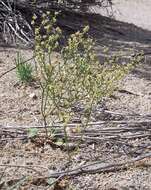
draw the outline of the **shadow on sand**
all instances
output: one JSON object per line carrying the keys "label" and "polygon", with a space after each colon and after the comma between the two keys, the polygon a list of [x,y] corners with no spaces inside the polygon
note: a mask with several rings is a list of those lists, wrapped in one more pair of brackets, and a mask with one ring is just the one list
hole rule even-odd
{"label": "shadow on sand", "polygon": [[[64,42],[62,43],[65,43],[67,38],[70,34],[75,32],[83,28],[84,26],[89,25],[90,27],[89,35],[95,39],[96,43],[96,49],[100,60],[104,60],[105,54],[104,56],[103,49],[105,47],[109,47],[110,50],[109,55],[120,51],[125,52],[127,56],[123,57],[121,61],[125,61],[129,60],[130,50],[133,50],[134,52],[138,52],[143,50],[145,52],[151,52],[151,31],[146,30],[136,26],[133,24],[131,24],[115,20],[111,18],[106,17],[99,14],[89,13],[83,13],[85,14],[75,12],[65,11],[60,14],[57,21],[59,26],[60,26],[65,36]],[[147,79],[151,79],[151,58],[148,54],[145,58],[145,61],[141,68],[137,68],[132,72],[135,74],[139,76],[139,77],[143,77]],[[8,45],[2,44],[4,45],[0,45],[4,47],[8,47]]]}
{"label": "shadow on sand", "polygon": [[[110,51],[115,53],[121,51],[126,53],[130,53],[130,49],[134,51],[135,52],[143,51],[149,55],[145,55],[145,60],[142,65],[137,68],[133,70],[133,74],[135,74],[142,78],[142,77],[146,79],[151,80],[151,59],[150,55],[151,49],[151,31],[146,30],[136,26],[133,24],[131,24],[119,21],[97,14],[82,14],[70,12],[69,11],[60,15],[58,22],[59,26],[63,29],[65,35],[67,36],[72,33],[76,32],[77,30],[82,29],[84,25],[89,25],[90,27],[89,35],[93,37],[96,41],[96,48],[98,55],[102,61],[103,58],[104,60],[104,55],[102,50],[105,46],[109,47]],[[124,61],[129,60],[128,56],[123,58]]]}

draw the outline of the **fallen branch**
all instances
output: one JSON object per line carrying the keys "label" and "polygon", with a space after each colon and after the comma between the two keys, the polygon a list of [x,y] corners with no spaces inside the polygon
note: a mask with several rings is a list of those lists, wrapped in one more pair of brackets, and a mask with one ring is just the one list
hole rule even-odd
{"label": "fallen branch", "polygon": [[57,178],[61,176],[63,177],[68,176],[72,176],[84,174],[94,174],[98,173],[109,172],[118,171],[118,170],[126,168],[131,165],[139,161],[143,161],[142,160],[151,158],[151,153],[147,153],[147,154],[142,155],[125,162],[115,163],[117,164],[107,164],[105,165],[99,162],[97,162],[89,164],[82,166],[66,171],[55,172],[51,173],[48,177],[45,178]]}
{"label": "fallen branch", "polygon": [[35,168],[44,169],[44,170],[48,170],[49,169],[42,166],[36,165],[29,166],[23,165],[18,165],[4,164],[0,164],[0,167],[8,167],[21,168],[31,170],[41,175],[43,174],[41,172],[36,170]]}
{"label": "fallen branch", "polygon": [[95,142],[106,141],[112,139],[112,140],[114,139],[118,139],[129,140],[140,138],[151,137],[151,133],[147,134],[142,134],[132,135],[134,134],[125,136],[119,135],[113,135],[115,136],[111,135],[111,136],[98,137],[82,136],[83,135],[79,136],[81,135],[77,136],[68,136],[68,139],[71,140],[81,140],[85,142],[86,140],[89,141]]}
{"label": "fallen branch", "polygon": [[[98,126],[100,130],[106,130],[110,129],[111,130],[115,130],[119,129],[122,130],[137,129],[141,129],[140,126],[140,124],[143,128],[143,129],[147,128],[150,129],[151,120],[145,119],[147,120],[122,120],[118,121],[114,120],[103,121],[93,122],[89,122],[87,125],[87,127],[96,127]],[[46,126],[47,127],[43,126],[11,126],[7,125],[7,126],[0,125],[0,129],[9,129],[24,130],[32,128],[43,129],[45,128],[56,129],[64,127],[64,124],[62,123],[55,123],[57,124]],[[103,129],[104,128],[100,128],[100,125],[104,125],[105,124],[110,124],[125,125],[130,127],[128,128],[124,127],[126,126],[119,128],[120,127],[114,128],[107,128],[107,127]],[[78,126],[81,127],[85,124],[77,123],[68,123],[70,124],[66,124],[66,126],[73,128]],[[93,128],[90,129],[93,130]],[[134,128],[129,128],[132,127]]]}

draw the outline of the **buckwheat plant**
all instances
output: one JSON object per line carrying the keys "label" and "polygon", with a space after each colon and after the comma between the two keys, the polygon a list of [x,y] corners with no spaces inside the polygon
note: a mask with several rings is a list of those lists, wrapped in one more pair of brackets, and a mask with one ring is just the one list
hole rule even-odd
{"label": "buckwheat plant", "polygon": [[[101,64],[98,59],[94,49],[95,44],[92,38],[88,36],[89,27],[87,26],[81,31],[77,31],[76,33],[71,35],[68,40],[66,46],[59,48],[59,41],[62,37],[62,33],[60,28],[56,26],[56,20],[57,12],[53,16],[48,12],[42,15],[42,19],[41,24],[36,27],[35,25],[35,51],[36,59],[38,67],[38,73],[40,77],[40,81],[42,92],[42,97],[41,110],[44,121],[44,125],[46,126],[51,123],[58,122],[62,122],[64,126],[64,131],[67,137],[67,125],[75,115],[74,106],[79,104],[82,108],[81,121],[85,127],[90,118],[92,110],[92,107],[105,97],[106,97],[112,94],[118,82],[133,66],[135,64],[141,60],[135,58],[131,63],[126,65],[122,65],[118,64],[118,60],[116,56],[115,56],[110,59],[105,63]],[[54,51],[59,50],[57,49],[62,49],[56,54],[56,58],[54,61],[53,57]],[[36,15],[33,18],[33,25],[36,21]]]}

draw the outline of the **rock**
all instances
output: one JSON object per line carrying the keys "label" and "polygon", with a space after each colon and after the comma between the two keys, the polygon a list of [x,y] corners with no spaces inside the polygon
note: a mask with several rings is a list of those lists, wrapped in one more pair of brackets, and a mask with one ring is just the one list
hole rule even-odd
{"label": "rock", "polygon": [[37,99],[37,95],[35,93],[31,93],[29,96],[31,99],[36,100]]}

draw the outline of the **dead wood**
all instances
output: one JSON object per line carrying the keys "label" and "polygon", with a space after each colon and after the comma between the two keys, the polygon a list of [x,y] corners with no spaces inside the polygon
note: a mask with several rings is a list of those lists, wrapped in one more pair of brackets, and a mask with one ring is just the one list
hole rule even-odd
{"label": "dead wood", "polygon": [[[110,141],[116,140],[120,140],[124,142],[131,140],[145,138],[150,138],[151,136],[150,120],[144,120],[146,119],[138,121],[139,120],[112,121],[107,121],[91,122],[85,127],[84,128],[82,124],[78,124],[79,127],[77,132],[77,123],[74,123],[68,124],[69,131],[68,138],[68,143],[73,143],[75,147],[80,140],[80,144],[86,145],[88,143],[94,143]],[[29,136],[29,129],[33,128],[37,128],[37,132],[36,136],[40,138],[41,139],[46,139],[45,131],[45,127],[43,126],[0,126],[1,137],[1,141],[4,141],[16,139],[24,140],[25,139],[29,139],[33,138]],[[62,124],[58,124],[51,126],[47,126],[47,128],[53,129],[54,133],[53,134],[53,138],[49,137],[51,142],[50,144],[54,144],[54,140],[60,138],[64,139],[65,138],[64,129],[64,125]],[[114,127],[110,125],[114,124]]]}
{"label": "dead wood", "polygon": [[[66,2],[60,3],[62,2],[59,3],[55,0],[51,1],[47,0],[44,1],[40,0],[36,1],[22,0],[10,0],[6,1],[4,0],[0,0],[0,31],[2,34],[3,41],[7,44],[14,44],[14,43],[19,45],[19,41],[21,43],[25,46],[32,46],[32,48],[34,43],[33,38],[34,40],[33,30],[31,24],[31,22],[33,14],[35,14],[40,18],[42,13],[48,11],[48,10],[52,12],[57,11],[61,11],[61,15],[58,18],[58,23],[57,23],[66,33],[71,32],[78,30],[82,27],[84,27],[85,18],[84,20],[84,18],[88,11],[90,5],[91,6],[95,6],[97,5],[103,8],[106,8],[112,6],[112,4],[111,0],[102,0],[98,1],[94,0],[84,1],[72,1],[66,0]],[[77,22],[72,22],[72,17],[76,17],[74,19],[78,18]],[[83,17],[82,22],[79,22],[79,16]]]}
{"label": "dead wood", "polygon": [[98,162],[92,163],[82,166],[66,171],[54,172],[49,175],[48,178],[58,178],[60,176],[64,177],[65,176],[72,176],[84,174],[93,174],[107,172],[114,172],[128,167],[134,164],[138,163],[138,167],[139,165],[139,163],[138,162],[143,160],[146,159],[150,159],[151,157],[151,153],[147,153],[137,157],[129,160],[129,161],[117,163],[115,164],[106,164]]}
{"label": "dead wood", "polygon": [[38,175],[42,175],[42,173],[36,169],[34,168],[39,168],[45,170],[45,171],[49,169],[42,166],[37,165],[33,166],[35,165],[30,166],[22,165],[18,165],[4,164],[0,164],[0,167],[7,167],[12,168],[10,167],[16,168],[20,168],[35,171],[33,172],[40,174]]}

